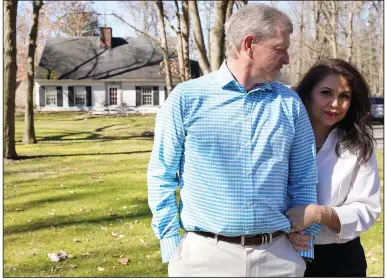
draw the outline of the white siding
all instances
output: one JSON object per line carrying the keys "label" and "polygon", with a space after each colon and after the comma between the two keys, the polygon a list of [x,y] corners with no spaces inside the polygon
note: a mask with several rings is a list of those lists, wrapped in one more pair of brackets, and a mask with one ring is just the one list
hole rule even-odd
{"label": "white siding", "polygon": [[[105,109],[102,104],[106,99],[108,85],[117,85],[119,89],[118,92],[118,104],[125,103],[131,111],[138,112],[157,112],[159,107],[165,102],[164,84],[151,82],[118,82],[114,83],[107,81],[43,81],[35,82],[35,91],[36,103],[38,110],[45,111],[84,111]],[[39,86],[62,86],[63,94],[63,107],[39,107]],[[92,107],[82,106],[75,106],[69,107],[68,96],[68,86],[92,86]],[[155,86],[159,86],[159,106],[142,106],[136,107],[136,95],[135,86]],[[108,108],[113,108],[117,106],[108,106]]]}

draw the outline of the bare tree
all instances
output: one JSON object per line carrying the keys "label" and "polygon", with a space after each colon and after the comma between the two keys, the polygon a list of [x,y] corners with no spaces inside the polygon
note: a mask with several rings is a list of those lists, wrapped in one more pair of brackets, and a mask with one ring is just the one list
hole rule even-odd
{"label": "bare tree", "polygon": [[33,97],[33,93],[35,72],[35,55],[37,35],[38,31],[39,17],[39,12],[43,4],[42,0],[33,0],[33,23],[31,28],[29,45],[28,47],[27,70],[27,74],[28,78],[27,83],[26,102],[25,107],[25,126],[23,139],[23,143],[29,143],[27,144],[37,143],[35,135],[34,122]]}
{"label": "bare tree", "polygon": [[197,1],[188,1],[189,5],[189,12],[192,23],[197,52],[199,65],[203,74],[207,74],[207,73],[211,72],[210,64],[208,60],[204,41],[203,37],[203,33],[201,24],[197,5]]}
{"label": "bare tree", "polygon": [[9,159],[17,159],[18,157],[15,146],[15,102],[16,80],[17,65],[16,60],[17,53],[16,44],[16,21],[18,1],[16,0],[10,0],[5,2],[4,3],[4,20],[5,24],[4,33],[5,33],[4,40],[4,58],[5,62],[4,77],[4,118],[5,116],[4,125],[4,145],[3,150],[4,158]]}
{"label": "bare tree", "polygon": [[231,16],[233,11],[233,7],[235,2],[235,0],[229,0],[228,2],[226,14],[226,18],[225,21],[227,21]]}
{"label": "bare tree", "polygon": [[161,37],[161,47],[163,51],[163,59],[165,70],[165,78],[167,91],[170,92],[172,91],[172,79],[169,61],[169,55],[167,42],[165,29],[164,16],[164,11],[163,4],[162,0],[156,0],[155,3],[157,10],[160,24],[159,25]]}
{"label": "bare tree", "polygon": [[226,17],[226,13],[228,2],[228,0],[221,1],[216,1],[215,6],[215,10],[214,27],[212,32],[211,57],[211,70],[213,71],[218,70],[220,66],[224,59],[224,42],[225,38],[224,29],[224,25]]}
{"label": "bare tree", "polygon": [[188,0],[183,0],[182,3],[182,15],[183,13],[182,28],[183,48],[183,52],[184,72],[185,80],[191,79],[190,78],[190,70],[189,49],[189,13]]}
{"label": "bare tree", "polygon": [[301,7],[299,11],[299,25],[298,34],[299,38],[298,45],[298,49],[299,53],[297,61],[296,78],[297,84],[301,79],[301,75],[302,75],[301,71],[301,67],[303,62],[303,54],[302,50],[303,44],[302,45],[303,40],[304,24],[304,1],[301,1]]}
{"label": "bare tree", "polygon": [[[177,0],[174,0],[175,8],[175,13],[177,24],[177,28],[175,31],[176,34],[178,39],[178,43],[176,49],[178,54],[179,64],[179,74],[181,82],[185,81],[184,59],[183,54],[183,41],[181,27],[181,19],[179,6]],[[171,27],[173,26],[170,23]]]}

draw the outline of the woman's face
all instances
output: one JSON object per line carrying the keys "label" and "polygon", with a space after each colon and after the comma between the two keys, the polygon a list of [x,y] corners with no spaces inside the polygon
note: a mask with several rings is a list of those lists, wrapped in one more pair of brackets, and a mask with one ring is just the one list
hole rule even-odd
{"label": "woman's face", "polygon": [[352,91],[348,83],[347,79],[340,75],[331,74],[317,84],[312,90],[311,97],[307,104],[307,109],[311,122],[314,127],[326,127],[328,130],[343,119],[347,113],[351,103]]}

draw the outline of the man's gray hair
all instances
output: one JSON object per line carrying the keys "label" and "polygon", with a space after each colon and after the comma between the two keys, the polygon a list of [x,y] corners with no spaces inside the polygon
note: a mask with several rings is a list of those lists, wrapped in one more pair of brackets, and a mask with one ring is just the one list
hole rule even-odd
{"label": "man's gray hair", "polygon": [[249,4],[236,11],[227,21],[225,24],[225,38],[226,44],[225,48],[226,52],[226,57],[235,56],[235,51],[240,49],[240,45],[243,39],[246,35],[251,34],[256,37],[256,42],[261,42],[275,35],[275,29],[277,25],[283,26],[285,29],[286,27],[291,34],[293,31],[293,26],[289,17],[284,13],[277,9],[264,4]]}

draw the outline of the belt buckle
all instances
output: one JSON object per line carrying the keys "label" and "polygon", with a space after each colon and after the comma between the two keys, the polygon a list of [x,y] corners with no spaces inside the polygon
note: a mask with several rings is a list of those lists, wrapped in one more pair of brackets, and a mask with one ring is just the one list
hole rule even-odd
{"label": "belt buckle", "polygon": [[261,240],[261,244],[260,245],[266,244],[267,243],[271,244],[272,242],[272,233],[266,233],[262,234]]}

